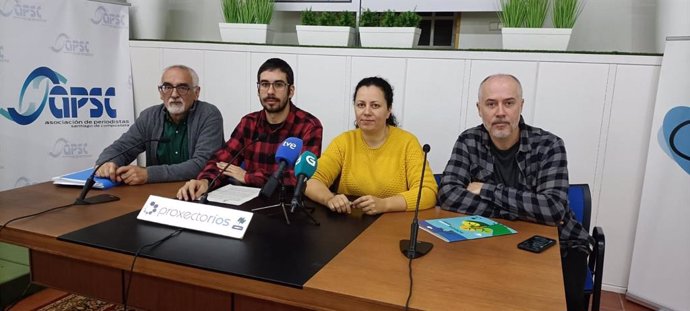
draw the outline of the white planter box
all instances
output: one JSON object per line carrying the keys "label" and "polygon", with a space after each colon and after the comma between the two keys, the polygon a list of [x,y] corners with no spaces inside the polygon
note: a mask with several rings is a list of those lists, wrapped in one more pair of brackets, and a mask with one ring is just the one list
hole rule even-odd
{"label": "white planter box", "polygon": [[408,48],[416,47],[418,43],[421,29],[412,27],[360,27],[359,29],[361,45],[363,47],[385,47]]}
{"label": "white planter box", "polygon": [[222,41],[226,42],[249,43],[255,43],[264,44],[272,42],[272,31],[269,30],[267,24],[250,24],[228,23],[219,23],[219,28]]}
{"label": "white planter box", "polygon": [[317,26],[297,25],[296,29],[298,37],[298,41],[300,45],[322,46],[337,46],[346,47],[354,45],[355,29],[351,27],[343,26]]}
{"label": "white planter box", "polygon": [[564,51],[567,49],[571,34],[572,29],[554,28],[502,28],[502,35],[503,49],[520,50],[555,50]]}

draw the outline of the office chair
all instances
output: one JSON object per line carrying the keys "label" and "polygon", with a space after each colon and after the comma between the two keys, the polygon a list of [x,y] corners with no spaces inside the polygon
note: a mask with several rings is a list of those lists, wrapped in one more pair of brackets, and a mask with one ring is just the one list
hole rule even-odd
{"label": "office chair", "polygon": [[[599,311],[600,305],[604,255],[605,251],[605,236],[602,228],[598,226],[594,227],[592,235],[595,241],[594,249],[591,253],[588,260],[588,268],[583,300],[584,299],[585,310],[589,310],[590,295],[592,298],[592,311]],[[568,191],[569,205],[575,214],[577,220],[580,221],[584,228],[589,231],[591,216],[591,196],[588,184],[571,184]]]}
{"label": "office chair", "polygon": [[434,174],[435,182],[436,180],[437,186],[441,187],[440,186],[441,179],[443,174]]}

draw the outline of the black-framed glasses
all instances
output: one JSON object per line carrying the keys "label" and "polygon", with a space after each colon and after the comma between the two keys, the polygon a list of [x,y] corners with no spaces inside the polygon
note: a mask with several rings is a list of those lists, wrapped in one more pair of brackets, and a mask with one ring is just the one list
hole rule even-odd
{"label": "black-framed glasses", "polygon": [[286,89],[290,84],[284,81],[277,81],[272,82],[264,81],[257,82],[257,87],[261,90],[268,90],[272,85],[275,91],[282,91]]}
{"label": "black-framed glasses", "polygon": [[158,87],[159,92],[160,92],[167,95],[172,94],[173,90],[176,89],[178,94],[181,96],[186,96],[193,87],[190,86],[186,84],[180,84],[176,86],[166,83],[159,86]]}

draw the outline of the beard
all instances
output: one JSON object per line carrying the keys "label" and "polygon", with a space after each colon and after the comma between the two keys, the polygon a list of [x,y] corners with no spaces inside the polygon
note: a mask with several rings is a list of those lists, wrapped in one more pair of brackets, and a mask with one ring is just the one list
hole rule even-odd
{"label": "beard", "polygon": [[169,114],[175,115],[184,113],[185,111],[185,106],[183,102],[181,101],[170,101],[165,105]]}
{"label": "beard", "polygon": [[271,99],[275,99],[280,100],[276,97],[270,97],[266,96],[268,97],[261,99],[261,103],[265,111],[269,113],[279,113],[285,110],[290,99],[288,98],[284,100],[279,102],[277,106],[273,106],[273,107],[268,104],[265,103],[266,100]]}

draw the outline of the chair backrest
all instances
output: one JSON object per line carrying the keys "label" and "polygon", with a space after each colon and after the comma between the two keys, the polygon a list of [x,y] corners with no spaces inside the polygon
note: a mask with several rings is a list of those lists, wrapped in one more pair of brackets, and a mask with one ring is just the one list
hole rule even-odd
{"label": "chair backrest", "polygon": [[590,189],[587,184],[571,184],[568,191],[569,205],[571,209],[574,213],[577,220],[583,225],[585,229],[589,231],[590,226],[591,212],[591,198]]}
{"label": "chair backrest", "polygon": [[442,178],[442,174],[434,174],[435,179],[438,186],[440,186],[441,178]]}

